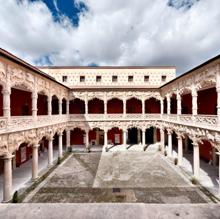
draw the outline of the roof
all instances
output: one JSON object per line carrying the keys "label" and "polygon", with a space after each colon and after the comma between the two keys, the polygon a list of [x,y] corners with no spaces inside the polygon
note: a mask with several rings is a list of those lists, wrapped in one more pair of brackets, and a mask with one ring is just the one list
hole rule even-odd
{"label": "roof", "polygon": [[43,72],[39,69],[37,67],[33,66],[30,64],[21,59],[7,51],[1,48],[0,49],[0,55],[7,59],[12,61],[32,71],[50,80],[51,80],[56,83],[69,89],[69,87],[68,87],[63,84],[59,82],[53,77]]}
{"label": "roof", "polygon": [[37,68],[42,69],[159,69],[157,68],[164,69],[176,69],[176,67],[174,66],[36,66]]}
{"label": "roof", "polygon": [[178,80],[178,79],[183,77],[203,67],[207,65],[212,62],[213,62],[218,59],[220,59],[220,54],[216,56],[203,63],[199,65],[184,73],[177,77],[165,84],[160,87],[161,88],[162,88],[168,85],[169,84],[170,84],[176,80]]}

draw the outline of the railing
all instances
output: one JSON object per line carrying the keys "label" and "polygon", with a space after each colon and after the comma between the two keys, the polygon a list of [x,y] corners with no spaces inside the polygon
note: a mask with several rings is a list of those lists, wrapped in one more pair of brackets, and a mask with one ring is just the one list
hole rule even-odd
{"label": "railing", "polygon": [[159,120],[161,119],[161,115],[159,114],[137,114],[134,113],[130,114],[86,114],[74,114],[70,115],[70,121],[113,121],[117,120],[119,121],[130,120],[128,121],[137,120]]}
{"label": "railing", "polygon": [[95,121],[152,121],[152,120],[169,122],[182,125],[198,127],[204,128],[215,129],[219,129],[220,127],[218,124],[218,119],[216,115],[195,115],[197,116],[189,115],[183,115],[169,114],[171,115],[163,114],[164,115],[158,114],[86,114],[88,115],[82,114],[73,114],[69,115],[55,115],[47,116],[49,115],[38,116],[34,118],[33,116],[13,116],[9,119],[4,117],[0,117],[0,134],[5,133],[19,131],[41,127],[57,124],[70,121],[73,122],[79,122],[88,121],[86,122]]}
{"label": "railing", "polygon": [[55,115],[47,116],[49,115],[44,115],[42,116],[38,116],[34,118],[33,116],[11,116],[10,119],[3,117],[0,120],[0,134],[3,133],[19,131],[36,128],[52,125],[70,121],[68,115]]}
{"label": "railing", "polygon": [[181,124],[183,125],[199,127],[204,128],[212,128],[214,129],[219,127],[218,122],[218,117],[215,115],[194,115],[196,116],[186,114],[180,115],[176,115],[172,114],[168,115],[164,114],[163,116],[162,114],[162,120],[164,121]]}

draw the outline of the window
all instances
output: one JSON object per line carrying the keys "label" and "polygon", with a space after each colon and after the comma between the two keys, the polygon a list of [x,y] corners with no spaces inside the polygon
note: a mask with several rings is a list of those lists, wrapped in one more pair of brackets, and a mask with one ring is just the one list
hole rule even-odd
{"label": "window", "polygon": [[101,82],[101,76],[96,76],[96,82]]}
{"label": "window", "polygon": [[128,82],[133,82],[133,76],[128,76]]}
{"label": "window", "polygon": [[166,76],[164,75],[163,74],[161,78],[164,83],[166,80]]}
{"label": "window", "polygon": [[62,80],[63,82],[67,82],[67,76],[62,76]]}
{"label": "window", "polygon": [[112,82],[117,82],[118,78],[116,75],[113,75],[112,78]]}
{"label": "window", "polygon": [[149,76],[147,75],[144,76],[144,81],[147,82],[149,82]]}
{"label": "window", "polygon": [[85,82],[85,76],[80,76],[80,82]]}

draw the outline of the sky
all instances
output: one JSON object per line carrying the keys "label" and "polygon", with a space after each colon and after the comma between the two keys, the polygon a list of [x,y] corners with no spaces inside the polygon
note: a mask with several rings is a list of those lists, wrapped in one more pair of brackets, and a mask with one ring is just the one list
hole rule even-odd
{"label": "sky", "polygon": [[12,0],[0,0],[0,47],[7,50],[12,53],[30,63],[37,66],[46,65],[99,66],[147,66],[164,65],[177,67],[177,76],[185,72],[220,53],[220,0],[121,0]]}

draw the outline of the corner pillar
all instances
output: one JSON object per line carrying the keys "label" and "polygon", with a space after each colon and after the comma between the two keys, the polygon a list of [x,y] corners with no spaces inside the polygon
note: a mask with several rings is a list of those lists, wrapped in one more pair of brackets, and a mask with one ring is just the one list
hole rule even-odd
{"label": "corner pillar", "polygon": [[7,155],[3,158],[4,160],[4,174],[3,181],[4,179],[3,184],[3,202],[7,202],[11,200],[12,194],[12,158],[15,156],[10,154],[8,155]]}

